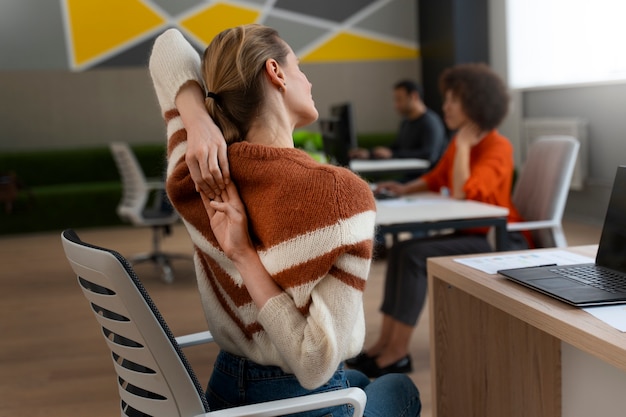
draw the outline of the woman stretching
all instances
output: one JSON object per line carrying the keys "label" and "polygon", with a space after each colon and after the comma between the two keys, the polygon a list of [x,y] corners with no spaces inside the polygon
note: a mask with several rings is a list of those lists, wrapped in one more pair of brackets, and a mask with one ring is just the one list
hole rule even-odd
{"label": "woman stretching", "polygon": [[[258,25],[248,25],[224,30],[210,43],[200,64],[197,53],[176,29],[167,31],[157,39],[150,59],[150,70],[168,131],[167,193],[181,215],[194,244],[197,279],[209,326],[220,348],[206,394],[211,410],[355,386],[363,387],[368,397],[366,416],[417,416],[420,412],[419,392],[405,375],[395,375],[371,383],[362,373],[343,370],[342,362],[360,351],[365,336],[362,297],[371,260],[375,207],[369,186],[348,170],[318,163],[304,152],[293,147],[292,130],[315,121],[318,115],[311,94],[311,85],[299,68],[295,54],[273,29]],[[230,182],[217,192],[204,191],[193,179],[185,158],[189,147],[210,149],[209,143],[226,139]],[[349,416],[353,412],[346,406],[300,414],[304,416]],[[213,120],[223,135],[202,139],[195,133],[193,145],[187,141],[187,131],[211,130]]]}

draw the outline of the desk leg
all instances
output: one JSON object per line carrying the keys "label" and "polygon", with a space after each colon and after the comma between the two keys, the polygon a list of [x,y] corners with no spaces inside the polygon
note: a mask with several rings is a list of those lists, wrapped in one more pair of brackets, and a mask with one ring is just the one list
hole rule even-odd
{"label": "desk leg", "polygon": [[561,415],[561,389],[560,344],[559,340],[505,313],[433,276],[429,276],[431,352],[431,370],[433,401],[433,417],[452,417],[465,416],[488,417],[557,417]]}
{"label": "desk leg", "polygon": [[507,239],[507,234],[506,219],[501,219],[495,226],[495,237],[496,241],[495,243],[496,247],[496,251],[503,251],[505,248],[505,243]]}

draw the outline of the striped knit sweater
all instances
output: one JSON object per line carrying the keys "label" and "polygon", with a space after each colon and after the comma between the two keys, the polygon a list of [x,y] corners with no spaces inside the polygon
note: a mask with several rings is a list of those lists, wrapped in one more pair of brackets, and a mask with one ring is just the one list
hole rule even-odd
{"label": "striped knit sweater", "polygon": [[228,151],[231,174],[247,209],[250,233],[264,266],[284,293],[269,300],[260,311],[251,298],[237,270],[221,250],[211,230],[209,220],[185,163],[186,134],[174,102],[178,89],[189,80],[200,82],[198,55],[177,30],[170,29],[156,40],[150,60],[150,71],[167,126],[168,144],[167,193],[183,219],[194,245],[197,280],[209,327],[221,349],[265,365],[275,365],[296,376],[303,387],[313,389],[327,382],[341,361],[358,353],[362,346],[365,332],[362,296],[371,261],[375,206],[371,191],[366,183],[346,169],[317,163],[301,150],[290,148],[277,148],[243,142],[230,145]]}

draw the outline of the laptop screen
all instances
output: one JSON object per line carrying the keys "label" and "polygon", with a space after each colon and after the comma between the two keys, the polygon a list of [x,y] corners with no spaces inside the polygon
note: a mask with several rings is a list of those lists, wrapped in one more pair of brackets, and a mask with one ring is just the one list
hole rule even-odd
{"label": "laptop screen", "polygon": [[618,166],[609,202],[596,258],[596,264],[611,269],[626,273],[626,166]]}

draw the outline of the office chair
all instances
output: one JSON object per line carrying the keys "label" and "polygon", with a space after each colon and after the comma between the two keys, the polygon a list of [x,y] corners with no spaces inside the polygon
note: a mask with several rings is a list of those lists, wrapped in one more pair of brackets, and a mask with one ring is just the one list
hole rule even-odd
{"label": "office chair", "polygon": [[526,159],[514,188],[512,200],[515,206],[526,221],[507,224],[507,231],[531,231],[535,247],[566,247],[567,243],[562,226],[562,218],[579,149],[579,142],[572,136],[543,136],[534,140],[531,145]]}
{"label": "office chair", "polygon": [[142,284],[126,259],[116,252],[82,242],[73,230],[69,229],[62,232],[62,243],[67,258],[77,277],[79,285],[102,329],[102,333],[109,348],[117,376],[121,415],[132,417],[181,417],[204,416],[209,417],[276,416],[346,404],[354,406],[354,416],[361,417],[366,403],[366,393],[357,387],[210,412],[205,395],[181,348],[213,341],[210,332],[206,332],[175,338]]}
{"label": "office chair", "polygon": [[[122,142],[115,142],[110,144],[110,149],[121,178],[123,191],[122,198],[117,208],[117,212],[120,217],[138,227],[144,227],[148,226],[152,228],[152,248],[151,252],[137,255],[129,259],[134,264],[141,262],[150,261],[162,268],[162,277],[165,282],[171,283],[174,277],[170,262],[173,259],[193,259],[189,256],[168,253],[161,251],[161,243],[162,235],[169,235],[171,231],[171,226],[179,221],[179,216],[167,199],[164,189],[164,183],[163,179],[153,180],[147,180],[141,167],[129,145]],[[147,205],[152,202],[151,206]]]}

